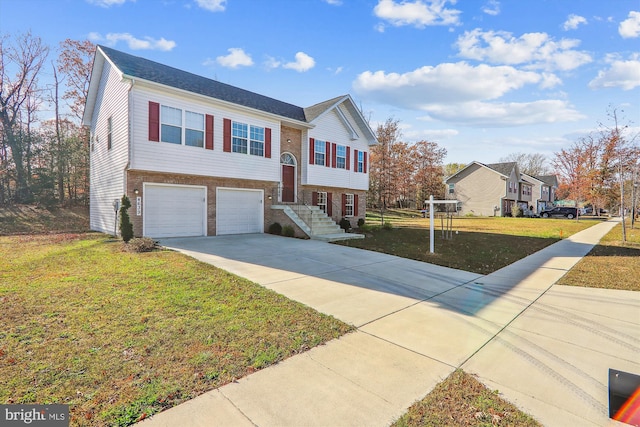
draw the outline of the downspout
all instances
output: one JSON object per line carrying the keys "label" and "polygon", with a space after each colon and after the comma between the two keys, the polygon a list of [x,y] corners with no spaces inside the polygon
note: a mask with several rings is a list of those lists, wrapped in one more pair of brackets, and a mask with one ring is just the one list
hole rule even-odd
{"label": "downspout", "polygon": [[133,150],[132,149],[132,129],[131,131],[132,124],[131,115],[133,104],[132,97],[131,93],[135,83],[135,79],[130,79],[130,86],[128,90],[127,104],[127,162],[125,166],[123,171],[124,175],[124,189],[126,194],[128,186],[128,175],[127,173],[130,167]]}

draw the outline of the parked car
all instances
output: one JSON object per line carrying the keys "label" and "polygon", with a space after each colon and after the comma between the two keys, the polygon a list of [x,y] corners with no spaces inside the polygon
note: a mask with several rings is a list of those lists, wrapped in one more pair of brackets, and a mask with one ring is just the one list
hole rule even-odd
{"label": "parked car", "polygon": [[551,209],[542,211],[539,215],[543,218],[556,217],[565,217],[569,219],[572,219],[576,217],[578,212],[577,208],[573,207],[556,207]]}

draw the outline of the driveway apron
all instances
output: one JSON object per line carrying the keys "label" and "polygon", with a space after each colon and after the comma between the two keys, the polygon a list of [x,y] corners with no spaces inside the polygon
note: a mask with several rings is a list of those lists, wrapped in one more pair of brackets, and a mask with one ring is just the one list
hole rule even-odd
{"label": "driveway apron", "polygon": [[617,424],[608,418],[608,368],[640,373],[640,293],[632,292],[553,286],[581,258],[618,222],[610,221],[598,224],[489,275],[485,276],[378,253],[320,242],[260,234],[162,240],[163,245],[236,274],[357,327],[357,331],[203,395],[142,422],[143,426],[195,425],[322,426],[384,426],[390,424],[458,367],[478,376],[481,381],[542,422],[549,426]]}

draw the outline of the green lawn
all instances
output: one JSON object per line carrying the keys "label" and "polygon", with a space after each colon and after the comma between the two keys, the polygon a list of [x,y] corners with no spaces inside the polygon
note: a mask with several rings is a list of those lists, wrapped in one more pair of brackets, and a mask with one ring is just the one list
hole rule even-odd
{"label": "green lawn", "polygon": [[159,251],[140,254],[123,252],[121,243],[101,234],[59,234],[51,235],[0,237],[0,310],[3,316],[0,337],[0,403],[61,403],[71,405],[72,425],[126,425],[346,333],[351,327],[239,277],[171,251]]}
{"label": "green lawn", "polygon": [[640,291],[640,229],[637,223],[634,229],[630,229],[630,221],[627,221],[627,242],[622,244],[622,224],[618,225],[602,239],[598,245],[560,280],[557,284],[566,285]]}
{"label": "green lawn", "polygon": [[489,274],[558,241],[595,224],[596,220],[581,220],[526,218],[480,217],[453,217],[451,239],[444,238],[441,225],[447,222],[436,219],[436,228],[434,241],[435,253],[429,253],[429,218],[424,218],[415,211],[389,211],[385,216],[385,221],[391,224],[393,228],[380,227],[380,217],[375,213],[368,214],[365,230],[366,239],[352,240],[341,243],[348,246],[387,253],[403,257],[482,274]]}

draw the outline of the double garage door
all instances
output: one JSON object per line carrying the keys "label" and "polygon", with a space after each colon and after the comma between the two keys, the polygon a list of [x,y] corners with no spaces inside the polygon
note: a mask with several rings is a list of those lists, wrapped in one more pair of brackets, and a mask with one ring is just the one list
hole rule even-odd
{"label": "double garage door", "polygon": [[[145,236],[156,237],[176,237],[203,236],[207,235],[207,189],[203,186],[176,185],[144,184],[144,228],[143,232]],[[249,233],[263,233],[263,190],[253,190],[218,188],[216,193],[216,223],[217,235]]]}

